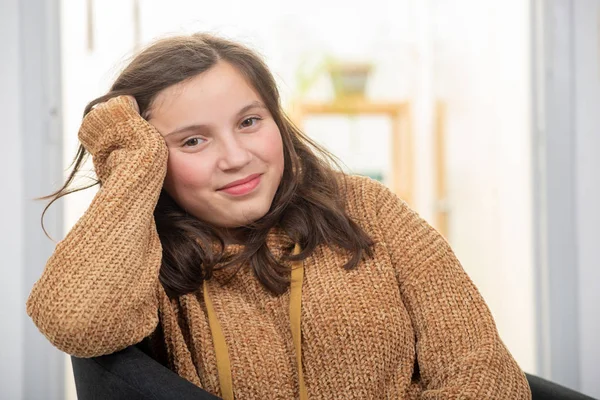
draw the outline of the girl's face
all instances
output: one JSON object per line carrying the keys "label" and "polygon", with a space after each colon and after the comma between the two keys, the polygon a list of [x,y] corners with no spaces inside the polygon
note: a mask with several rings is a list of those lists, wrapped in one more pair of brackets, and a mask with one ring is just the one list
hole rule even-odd
{"label": "girl's face", "polygon": [[170,87],[159,93],[152,105],[149,122],[156,127],[165,139],[169,150],[167,173],[163,188],[186,211],[197,218],[218,227],[234,228],[256,221],[268,212],[283,174],[284,164],[283,145],[279,129],[259,95],[233,66],[225,62],[220,62],[213,67],[188,81]]}

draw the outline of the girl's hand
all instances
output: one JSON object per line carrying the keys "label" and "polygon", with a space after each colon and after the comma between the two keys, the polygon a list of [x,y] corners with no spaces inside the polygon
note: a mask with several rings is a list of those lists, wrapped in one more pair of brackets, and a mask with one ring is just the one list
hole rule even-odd
{"label": "girl's hand", "polygon": [[109,153],[116,149],[123,149],[133,150],[149,146],[157,146],[159,141],[163,144],[164,140],[156,129],[141,117],[138,105],[134,97],[122,95],[111,99],[94,107],[83,119],[79,132],[79,140],[87,151],[93,156],[102,153]]}
{"label": "girl's hand", "polygon": [[165,140],[155,127],[141,117],[138,105],[134,97],[122,95],[111,99],[96,106],[84,117],[78,136],[82,145],[92,156],[95,169],[100,181],[104,182],[115,165],[121,162],[127,162],[133,152],[141,152],[147,155],[148,162],[154,158],[168,153]]}

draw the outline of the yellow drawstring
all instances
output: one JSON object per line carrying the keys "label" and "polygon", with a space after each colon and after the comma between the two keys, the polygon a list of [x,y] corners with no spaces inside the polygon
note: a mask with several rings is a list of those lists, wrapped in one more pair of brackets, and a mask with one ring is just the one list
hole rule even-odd
{"label": "yellow drawstring", "polygon": [[[212,302],[209,295],[207,281],[203,282],[203,295],[207,310],[209,324],[214,343],[219,382],[222,396],[224,400],[234,400],[232,379],[230,362],[226,342],[218,319],[214,310]],[[290,321],[292,334],[296,355],[299,382],[300,396],[300,400],[308,400],[303,374],[301,344],[301,306],[302,288],[304,272],[302,260],[293,263],[291,274],[290,303]],[[300,247],[297,243],[292,254],[298,254],[300,251]]]}
{"label": "yellow drawstring", "polygon": [[204,279],[203,286],[203,295],[207,311],[209,324],[215,348],[217,367],[221,393],[224,400],[234,400],[230,363],[227,346],[219,321],[215,313],[212,302],[208,293],[207,281]]}
{"label": "yellow drawstring", "polygon": [[[303,374],[301,343],[301,303],[303,279],[304,275],[303,263],[300,261],[294,263],[291,273],[290,306],[290,320],[292,331],[293,340],[296,352],[297,366],[299,381],[300,400],[304,400],[308,399]],[[294,250],[294,254],[298,254],[300,252],[300,248],[297,243]]]}

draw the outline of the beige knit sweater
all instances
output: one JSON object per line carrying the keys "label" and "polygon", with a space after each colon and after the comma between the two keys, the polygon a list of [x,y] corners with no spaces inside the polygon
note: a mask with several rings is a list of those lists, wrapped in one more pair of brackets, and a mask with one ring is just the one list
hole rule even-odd
{"label": "beige knit sweater", "polygon": [[[304,279],[302,284],[301,341],[304,381],[310,399],[531,399],[527,380],[499,337],[489,309],[442,237],[382,184],[366,178],[350,177],[345,192],[348,213],[375,240],[374,256],[350,272],[342,269],[347,256],[323,244],[303,263]],[[152,215],[165,177],[168,151],[160,134],[137,114],[125,98],[117,98],[92,111],[84,120],[78,137],[91,154],[102,186],[86,212],[56,248],[28,299],[26,310],[40,330],[59,350],[84,358],[111,353],[131,345],[160,330],[172,370],[203,389],[220,396],[215,351],[202,290],[170,301],[158,280],[162,252]],[[228,347],[235,398],[242,399],[291,399],[299,397],[298,373],[289,317],[290,292],[277,297],[263,288],[248,268],[243,268],[227,285],[228,270],[218,271],[206,285]],[[276,255],[280,254],[291,240],[275,228],[267,241]]]}

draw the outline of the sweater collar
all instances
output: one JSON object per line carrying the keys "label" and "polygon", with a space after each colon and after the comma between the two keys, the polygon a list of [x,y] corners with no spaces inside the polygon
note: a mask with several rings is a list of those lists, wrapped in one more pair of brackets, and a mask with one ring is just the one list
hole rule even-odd
{"label": "sweater collar", "polygon": [[[286,255],[290,254],[294,249],[295,243],[283,229],[279,227],[273,227],[268,233],[266,239],[267,246],[275,258],[275,259],[280,260]],[[222,265],[217,265],[213,273],[213,276],[216,281],[223,284],[231,280],[238,270],[238,267],[233,265],[226,268],[218,268]],[[244,244],[226,244],[224,250],[224,255],[233,257],[240,253],[244,248]],[[240,267],[243,268],[249,268],[248,263]],[[214,249],[217,251],[220,249],[216,248]]]}

